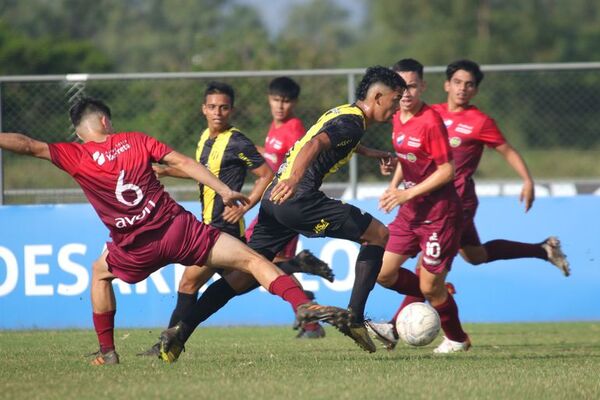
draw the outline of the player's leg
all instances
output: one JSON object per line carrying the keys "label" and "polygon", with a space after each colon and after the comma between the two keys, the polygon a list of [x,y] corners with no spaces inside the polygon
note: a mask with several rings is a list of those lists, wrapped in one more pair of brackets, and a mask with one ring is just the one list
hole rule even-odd
{"label": "player's leg", "polygon": [[204,266],[188,266],[185,269],[178,287],[178,294],[176,306],[172,313],[168,326],[169,328],[173,326],[189,313],[191,309],[197,301],[198,293],[199,289],[216,273],[215,269]]}
{"label": "player's leg", "polygon": [[96,356],[92,361],[92,365],[115,364],[119,364],[119,357],[115,351],[114,338],[114,319],[116,312],[116,301],[112,285],[112,280],[116,278],[108,269],[108,265],[106,259],[109,251],[105,250],[102,254],[92,265],[92,276],[90,289],[93,314],[93,321],[99,344],[99,351]]}
{"label": "player's leg", "polygon": [[422,290],[426,298],[439,314],[444,335],[444,341],[434,351],[434,353],[451,353],[459,351],[466,351],[472,346],[468,335],[463,329],[460,321],[458,307],[452,295],[448,291],[445,285],[445,281],[448,271],[445,269],[439,272],[433,273],[426,268],[422,268],[420,276]]}

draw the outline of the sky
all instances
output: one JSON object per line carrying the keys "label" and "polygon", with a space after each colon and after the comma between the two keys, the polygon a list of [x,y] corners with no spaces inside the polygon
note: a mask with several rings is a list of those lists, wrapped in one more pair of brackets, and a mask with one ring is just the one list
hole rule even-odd
{"label": "sky", "polygon": [[[287,17],[286,11],[293,5],[310,3],[310,0],[234,0],[240,4],[250,5],[258,9],[267,27],[271,33],[277,33],[282,29]],[[360,21],[364,14],[364,3],[360,1],[356,1],[334,0],[338,5],[349,10],[354,21]]]}

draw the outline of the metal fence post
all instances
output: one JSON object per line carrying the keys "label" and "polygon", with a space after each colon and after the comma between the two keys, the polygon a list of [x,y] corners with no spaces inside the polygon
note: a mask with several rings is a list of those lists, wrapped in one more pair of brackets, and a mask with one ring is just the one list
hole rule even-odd
{"label": "metal fence post", "polygon": [[[351,190],[351,199],[355,200],[357,197],[358,175],[358,162],[356,156],[354,156],[350,159],[349,168],[349,183]],[[355,103],[355,74],[349,73],[347,77],[348,93],[348,103]]]}

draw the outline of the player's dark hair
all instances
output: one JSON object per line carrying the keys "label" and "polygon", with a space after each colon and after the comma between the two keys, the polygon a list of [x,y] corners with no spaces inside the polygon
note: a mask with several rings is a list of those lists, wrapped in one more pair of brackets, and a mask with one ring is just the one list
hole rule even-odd
{"label": "player's dark hair", "polygon": [[405,81],[396,73],[387,67],[379,66],[372,66],[367,69],[365,74],[358,85],[355,94],[357,100],[365,100],[369,89],[374,84],[381,83],[393,90],[400,88],[406,90],[407,87]]}
{"label": "player's dark hair", "polygon": [[100,113],[105,115],[109,118],[111,118],[111,111],[109,107],[103,102],[99,100],[88,97],[81,97],[72,105],[69,111],[70,118],[72,123],[74,127],[77,127],[84,118],[88,115],[94,113]]}
{"label": "player's dark hair", "polygon": [[406,58],[398,61],[392,66],[392,70],[396,72],[416,72],[421,80],[423,79],[423,73],[424,67],[421,63],[414,59],[410,58]]}
{"label": "player's dark hair", "polygon": [[213,94],[224,94],[228,96],[230,100],[231,107],[234,107],[235,93],[233,87],[230,85],[222,82],[216,81],[212,81],[208,83],[204,93],[204,103],[206,103],[207,96]]}
{"label": "player's dark hair", "polygon": [[297,82],[290,78],[285,76],[275,78],[269,83],[268,92],[269,95],[273,95],[280,96],[287,99],[291,100],[295,100],[299,97],[301,89]]}
{"label": "player's dark hair", "polygon": [[464,70],[472,74],[475,79],[475,83],[478,88],[479,85],[484,78],[484,74],[481,70],[480,67],[476,62],[466,59],[462,59],[453,62],[448,65],[446,69],[446,80],[449,81],[451,80],[453,75],[459,70]]}

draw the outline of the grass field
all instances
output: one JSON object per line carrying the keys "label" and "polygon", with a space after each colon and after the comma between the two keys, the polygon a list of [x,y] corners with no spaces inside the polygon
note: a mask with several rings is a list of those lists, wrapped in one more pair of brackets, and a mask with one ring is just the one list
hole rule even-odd
{"label": "grass field", "polygon": [[600,399],[600,323],[558,323],[553,324],[466,324],[475,345],[471,351],[450,356],[433,356],[433,344],[419,349],[400,345],[393,351],[380,350],[374,354],[365,353],[331,327],[327,327],[327,338],[320,340],[296,340],[290,328],[267,327],[201,328],[190,340],[178,363],[167,365],[159,360],[136,357],[135,353],[151,345],[161,329],[132,330],[120,329],[116,331],[117,349],[121,356],[121,365],[109,367],[88,366],[84,354],[95,349],[95,334],[89,331],[0,331],[0,399],[93,399],[97,398],[172,399],[475,399]]}

